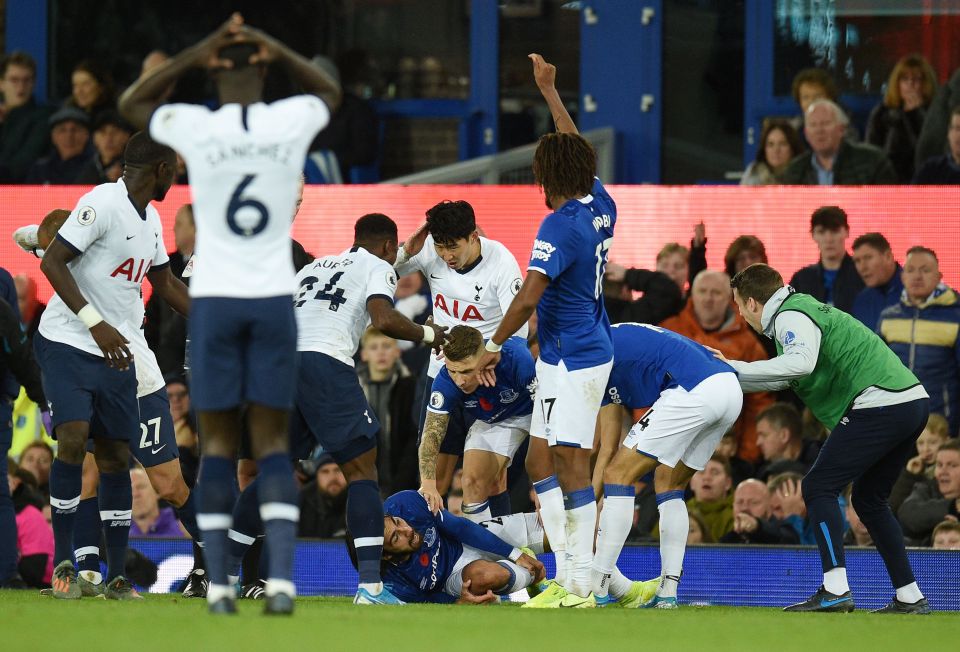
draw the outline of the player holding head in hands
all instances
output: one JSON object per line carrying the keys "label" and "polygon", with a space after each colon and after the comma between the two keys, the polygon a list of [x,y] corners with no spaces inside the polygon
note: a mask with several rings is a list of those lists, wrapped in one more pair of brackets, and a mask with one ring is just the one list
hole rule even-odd
{"label": "player holding head in hands", "polygon": [[56,292],[43,316],[34,343],[58,444],[57,457],[51,469],[50,483],[56,564],[52,582],[54,598],[77,599],[81,596],[73,561],[74,530],[81,491],[82,463],[92,420],[101,425],[93,434],[96,442],[96,462],[100,472],[99,512],[107,523],[107,598],[124,599],[137,596],[131,584],[123,576],[132,500],[128,471],[130,436],[140,430],[136,371],[128,343],[137,336],[144,312],[141,290],[143,278],[149,278],[154,289],[182,315],[191,307],[185,286],[170,273],[159,215],[150,202],[163,200],[175,177],[176,161],[174,151],[140,132],[131,137],[124,151],[125,167],[120,180],[95,187],[81,199],[46,250],[40,267]]}
{"label": "player holding head in hands", "polygon": [[851,504],[869,532],[886,566],[897,595],[879,613],[930,613],[927,601],[919,590],[906,554],[901,527],[887,501],[894,483],[915,449],[915,443],[927,423],[930,398],[918,380],[875,333],[847,313],[822,303],[784,283],[778,271],[764,264],[754,264],[738,273],[731,282],[739,311],[752,328],[774,339],[778,355],[773,359],[754,362],[731,361],[744,391],[778,391],[791,387],[830,433],[815,462],[801,483],[803,498],[816,535],[824,573],[823,585],[806,601],[786,607],[787,611],[853,611],[854,605],[847,580],[843,544],[843,522],[837,496],[852,482]]}
{"label": "player holding head in hands", "polygon": [[[249,432],[260,475],[258,495],[269,555],[265,613],[286,615],[293,611],[292,565],[299,512],[288,444],[288,419],[296,382],[296,325],[293,310],[295,275],[291,259],[290,227],[307,150],[315,134],[328,123],[330,109],[340,101],[340,86],[310,62],[273,38],[244,24],[241,15],[237,14],[203,40],[181,52],[134,83],[122,96],[119,109],[135,124],[148,124],[152,137],[175,148],[185,161],[191,184],[196,229],[196,249],[204,259],[194,270],[189,289],[193,300],[189,331],[191,346],[192,400],[199,413],[202,453],[198,515],[210,581],[207,597],[212,613],[235,613],[234,588],[228,584],[226,550],[234,503],[234,461],[241,432],[240,407],[246,403]],[[222,107],[214,111],[201,106],[178,104],[159,106],[166,88],[190,68],[206,67],[215,78]],[[276,61],[307,93],[268,104],[261,102],[265,65]]]}
{"label": "player holding head in hands", "polygon": [[591,480],[590,461],[596,419],[612,364],[613,353],[609,321],[603,305],[601,285],[616,218],[616,206],[596,176],[596,155],[590,144],[579,135],[554,86],[556,69],[537,54],[531,54],[534,78],[553,115],[558,132],[541,137],[534,157],[533,172],[552,212],[543,220],[533,246],[527,276],[494,335],[490,339],[478,365],[483,384],[493,386],[500,348],[537,310],[540,356],[535,366],[538,379],[530,435],[548,441],[556,473],[536,484],[545,530],[557,557],[557,582],[527,605],[535,607],[593,607],[596,603],[590,586],[597,507]]}

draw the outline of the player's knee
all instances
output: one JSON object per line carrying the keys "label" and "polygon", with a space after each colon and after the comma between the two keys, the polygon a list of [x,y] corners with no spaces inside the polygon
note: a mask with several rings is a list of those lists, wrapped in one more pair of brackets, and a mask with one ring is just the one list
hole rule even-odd
{"label": "player's knee", "polygon": [[851,494],[850,500],[854,510],[861,521],[869,521],[878,513],[889,509],[888,502],[879,495],[864,491],[862,488],[855,485]]}
{"label": "player's knee", "polygon": [[478,474],[474,472],[463,472],[461,480],[462,484],[462,488],[465,498],[475,501],[483,499],[487,497],[491,484],[491,478],[487,477],[482,477]]}
{"label": "player's knee", "polygon": [[502,588],[510,579],[510,573],[506,568],[495,563],[483,560],[471,562],[463,571],[463,580],[471,582],[470,591],[476,595],[484,593],[488,590],[496,592]]}
{"label": "player's knee", "polygon": [[58,442],[57,451],[57,455],[58,459],[71,464],[82,464],[86,451],[87,432],[85,428],[77,427],[71,427],[73,424],[64,424],[56,428]]}

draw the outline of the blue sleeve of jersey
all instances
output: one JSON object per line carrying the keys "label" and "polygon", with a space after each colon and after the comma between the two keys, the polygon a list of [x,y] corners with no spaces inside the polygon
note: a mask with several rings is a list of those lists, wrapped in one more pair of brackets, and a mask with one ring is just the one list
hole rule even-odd
{"label": "blue sleeve of jersey", "polygon": [[511,338],[508,342],[515,341],[517,345],[511,353],[512,377],[512,386],[519,391],[524,390],[531,387],[536,377],[535,363],[526,345],[526,341],[521,338]]}
{"label": "blue sleeve of jersey", "polygon": [[576,237],[571,227],[572,223],[563,216],[553,212],[542,223],[536,237],[527,269],[537,269],[544,273],[551,279],[555,279],[572,263],[576,255]]}
{"label": "blue sleeve of jersey", "polygon": [[431,388],[431,392],[428,405],[431,411],[443,414],[448,414],[462,403],[463,394],[460,390],[453,382],[445,368],[442,368],[434,380]]}
{"label": "blue sleeve of jersey", "polygon": [[441,510],[438,525],[441,532],[450,536],[464,544],[485,552],[500,556],[505,559],[512,553],[513,547],[483,527],[465,518],[456,516],[445,510]]}

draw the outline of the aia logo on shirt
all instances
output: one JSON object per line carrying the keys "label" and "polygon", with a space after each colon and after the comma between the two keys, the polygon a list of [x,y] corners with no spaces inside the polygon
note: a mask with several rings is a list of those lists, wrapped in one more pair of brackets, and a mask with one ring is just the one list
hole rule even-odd
{"label": "aia logo on shirt", "polygon": [[151,267],[151,262],[145,259],[137,260],[132,258],[128,258],[109,275],[114,278],[121,277],[130,282],[140,283],[146,275]]}
{"label": "aia logo on shirt", "polygon": [[462,303],[458,300],[453,300],[451,306],[448,307],[448,301],[442,294],[438,293],[434,303],[434,308],[439,309],[451,316],[464,322],[467,322],[471,320],[484,321],[484,319],[476,306],[465,302]]}

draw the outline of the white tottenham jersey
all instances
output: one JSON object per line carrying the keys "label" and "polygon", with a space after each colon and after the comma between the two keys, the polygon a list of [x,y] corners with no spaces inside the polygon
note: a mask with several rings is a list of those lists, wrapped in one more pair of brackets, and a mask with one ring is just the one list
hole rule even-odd
{"label": "white tottenham jersey", "polygon": [[[152,205],[147,206],[144,217],[140,216],[129,197],[123,180],[98,186],[82,197],[56,236],[77,255],[67,266],[85,299],[103,316],[104,320],[132,341],[141,322],[144,309],[141,291],[141,283],[151,269],[169,264],[162,237],[162,227],[158,213]],[[102,357],[102,353],[87,328],[56,293],[41,317],[39,331],[44,337]]]}
{"label": "white tottenham jersey", "polygon": [[297,275],[298,292],[293,296],[298,330],[298,350],[324,353],[350,366],[354,365],[353,357],[369,320],[367,301],[371,298],[381,296],[392,303],[397,285],[396,271],[388,263],[360,247],[354,247],[338,255],[325,256],[304,267]]}
{"label": "white tottenham jersey", "polygon": [[[419,253],[397,267],[398,274],[402,276],[418,271],[422,272],[427,279],[433,299],[433,319],[436,324],[450,328],[459,325],[470,326],[480,331],[485,339],[489,339],[495,332],[513,299],[522,285],[521,273],[517,261],[507,248],[499,242],[481,237],[481,259],[465,272],[451,269],[437,253],[432,236],[427,236],[422,249]],[[444,363],[431,355],[428,373],[430,377],[436,377]],[[525,323],[517,332],[517,336],[526,337],[529,331]]]}
{"label": "white tottenham jersey", "polygon": [[128,347],[134,357],[134,364],[137,380],[137,397],[141,398],[154,393],[165,387],[163,376],[155,356],[146,342],[142,327],[131,323],[132,336],[128,337],[129,341]]}
{"label": "white tottenham jersey", "polygon": [[197,230],[195,250],[205,261],[191,279],[190,294],[195,297],[261,298],[293,294],[295,289],[294,272],[290,252],[290,227],[294,216],[300,176],[313,136],[329,122],[329,111],[323,101],[313,95],[301,95],[269,104],[255,103],[244,108],[237,104],[228,104],[215,111],[197,105],[173,104],[159,107],[151,118],[149,132],[154,139],[175,149],[184,159],[188,170]]}

